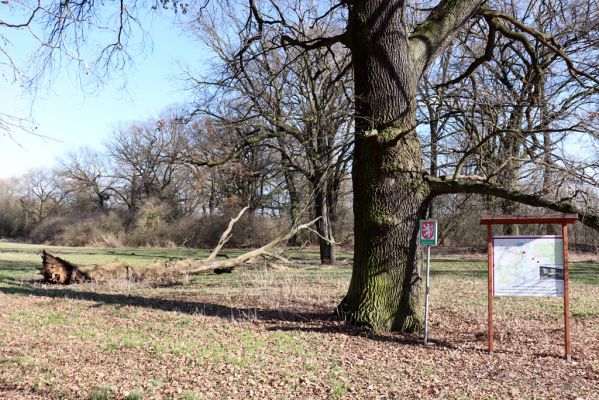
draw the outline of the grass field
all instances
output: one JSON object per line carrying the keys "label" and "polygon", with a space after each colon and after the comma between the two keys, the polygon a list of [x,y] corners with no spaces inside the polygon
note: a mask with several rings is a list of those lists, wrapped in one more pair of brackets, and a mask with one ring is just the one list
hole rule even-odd
{"label": "grass field", "polygon": [[[37,284],[38,246],[0,242],[0,399],[396,399],[400,398],[493,399],[599,399],[599,263],[579,257],[571,265],[571,291],[573,363],[563,361],[563,315],[561,298],[497,298],[495,311],[496,333],[496,353],[490,357],[486,352],[486,263],[484,259],[434,258],[432,272],[430,337],[434,346],[423,347],[419,336],[394,334],[374,335],[348,328],[331,313],[346,291],[351,271],[350,262],[330,268],[305,263],[317,255],[306,252],[292,255],[303,262],[286,272],[258,268],[233,274],[196,276],[165,288],[125,282],[74,285],[65,288]],[[116,249],[47,247],[48,251],[82,265],[118,260],[142,266],[152,260],[204,256],[208,252],[176,249]]]}

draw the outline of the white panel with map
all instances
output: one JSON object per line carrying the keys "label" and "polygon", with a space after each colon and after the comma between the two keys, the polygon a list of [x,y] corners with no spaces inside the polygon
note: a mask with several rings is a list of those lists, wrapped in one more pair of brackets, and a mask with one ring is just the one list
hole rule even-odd
{"label": "white panel with map", "polygon": [[563,296],[564,284],[563,264],[564,260],[563,251],[563,238],[559,236],[501,236],[493,238],[494,276],[494,296]]}

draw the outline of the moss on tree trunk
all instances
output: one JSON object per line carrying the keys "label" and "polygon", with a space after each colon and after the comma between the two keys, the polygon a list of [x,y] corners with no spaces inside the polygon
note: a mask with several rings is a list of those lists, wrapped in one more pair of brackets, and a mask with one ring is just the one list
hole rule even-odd
{"label": "moss on tree trunk", "polygon": [[422,323],[419,295],[420,281],[416,265],[418,220],[425,213],[429,190],[424,178],[425,172],[421,147],[416,131],[416,92],[420,71],[412,56],[402,12],[405,2],[400,0],[367,0],[355,2],[350,11],[348,28],[355,85],[356,111],[356,137],[352,170],[354,194],[355,244],[353,273],[348,292],[339,308],[353,324],[379,331],[399,330],[412,332],[420,330]]}
{"label": "moss on tree trunk", "polygon": [[[420,280],[416,260],[418,220],[426,213],[428,186],[423,180],[420,144],[413,131],[392,144],[382,143],[376,138],[364,138],[356,143],[353,171],[355,227],[355,241],[354,266],[350,287],[340,309],[353,324],[379,331],[397,330],[407,332],[419,331],[422,323],[420,300]],[[394,129],[396,135],[399,128]]]}

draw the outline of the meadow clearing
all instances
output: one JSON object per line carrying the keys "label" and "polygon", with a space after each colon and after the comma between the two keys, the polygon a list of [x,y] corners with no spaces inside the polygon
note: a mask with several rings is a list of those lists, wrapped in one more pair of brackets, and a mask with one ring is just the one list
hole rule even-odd
{"label": "meadow clearing", "polygon": [[[296,263],[286,272],[257,267],[229,274],[192,276],[162,287],[121,281],[102,284],[82,284],[60,287],[38,283],[39,246],[0,241],[0,399],[384,399],[409,398],[470,399],[599,399],[599,261],[584,255],[571,257],[572,363],[563,360],[563,315],[561,298],[497,298],[495,304],[496,354],[488,356],[486,332],[487,280],[485,255],[474,257],[440,256],[433,258],[431,277],[430,347],[423,346],[421,336],[393,334],[377,335],[346,327],[332,312],[347,290],[351,271],[351,254],[342,253],[340,266],[319,267],[316,253],[305,251],[289,254]],[[207,256],[207,251],[183,249],[126,248],[121,249],[45,247],[48,251],[82,265],[118,260],[140,265],[159,259]]]}

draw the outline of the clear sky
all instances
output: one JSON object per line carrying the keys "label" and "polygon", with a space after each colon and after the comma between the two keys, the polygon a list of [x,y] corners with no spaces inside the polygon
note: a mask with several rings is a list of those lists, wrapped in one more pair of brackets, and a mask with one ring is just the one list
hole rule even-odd
{"label": "clear sky", "polygon": [[[121,121],[144,120],[156,116],[170,106],[184,104],[190,95],[183,90],[183,84],[179,78],[181,71],[180,63],[200,71],[207,62],[207,52],[196,42],[174,25],[171,17],[163,14],[146,20],[145,26],[154,48],[134,55],[133,62],[123,72],[115,73],[107,83],[92,94],[84,94],[72,71],[63,70],[55,78],[50,89],[38,92],[34,101],[31,93],[25,93],[16,85],[0,79],[0,113],[23,116],[32,119],[37,127],[36,132],[53,139],[47,139],[16,131],[12,139],[0,133],[0,179],[21,174],[32,168],[49,167],[55,164],[57,158],[72,150],[85,146],[99,148],[110,135],[115,124]],[[13,49],[20,49],[17,42]]]}

